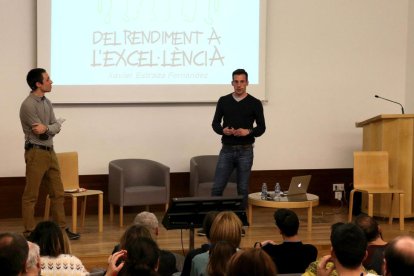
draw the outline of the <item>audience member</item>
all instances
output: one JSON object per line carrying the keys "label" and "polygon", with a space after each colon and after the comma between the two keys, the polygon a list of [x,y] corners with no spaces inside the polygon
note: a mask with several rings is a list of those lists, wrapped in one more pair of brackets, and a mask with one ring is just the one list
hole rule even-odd
{"label": "audience member", "polygon": [[79,258],[70,254],[67,248],[65,248],[65,239],[61,229],[54,221],[41,221],[29,235],[29,241],[33,242],[39,245],[40,249],[41,263],[41,274],[46,276],[49,275],[85,275],[88,273]]}
{"label": "audience member", "polygon": [[139,238],[129,241],[126,245],[126,250],[122,250],[115,253],[109,258],[109,263],[106,275],[111,276],[119,275],[121,276],[144,275],[159,275],[157,272],[159,263],[160,251],[155,241],[149,238],[143,237],[137,237]]}
{"label": "audience member", "polygon": [[237,248],[235,247],[227,241],[223,240],[225,241],[220,241],[212,245],[209,251],[209,262],[207,266],[207,272],[209,276],[226,276],[226,269],[228,262],[232,256],[236,253]]}
{"label": "audience member", "polygon": [[127,228],[127,229],[123,234],[120,239],[120,243],[115,246],[112,253],[113,254],[118,251],[126,248],[126,242],[141,237],[153,238],[149,230],[145,226],[137,225],[132,225]]}
{"label": "audience member", "polygon": [[382,268],[385,248],[387,247],[387,243],[382,239],[382,235],[381,230],[378,224],[375,219],[365,214],[361,214],[355,218],[355,224],[362,229],[364,233],[368,243],[367,252],[367,257],[364,259],[363,264],[366,269],[371,269],[375,271],[379,274],[382,274]]}
{"label": "audience member", "polygon": [[157,273],[158,272],[160,276],[170,276],[179,271],[177,269],[176,266],[176,259],[173,253],[169,251],[164,250],[160,250],[159,264]]}
{"label": "audience member", "polygon": [[277,271],[274,263],[271,258],[266,252],[261,249],[255,248],[245,250],[241,250],[232,256],[228,264],[226,276],[273,276],[277,275]]}
{"label": "audience member", "polygon": [[143,226],[147,228],[150,232],[152,236],[153,240],[156,240],[159,233],[159,223],[157,217],[153,213],[145,211],[138,213],[134,219],[133,223],[134,225]]}
{"label": "audience member", "polygon": [[215,218],[219,212],[217,211],[209,211],[204,218],[203,223],[202,229],[207,239],[207,243],[201,245],[201,247],[199,248],[194,249],[188,252],[185,258],[183,268],[181,274],[181,276],[188,276],[190,275],[192,259],[197,255],[206,252],[210,249],[210,234],[211,226]]}
{"label": "audience member", "polygon": [[391,241],[385,251],[384,271],[383,275],[388,276],[414,275],[414,238],[411,236],[405,235],[397,237]]}
{"label": "audience member", "polygon": [[13,233],[6,232],[0,234],[0,275],[8,275],[12,276],[17,275],[23,275],[26,267],[26,263],[28,256],[28,250],[29,252],[28,244],[26,240],[22,235]]}
{"label": "audience member", "polygon": [[[319,263],[317,269],[317,276],[329,276],[335,267],[338,275],[360,276],[361,275],[371,276],[377,274],[366,273],[366,271],[362,264],[362,262],[366,256],[367,252],[367,240],[362,230],[356,225],[352,223],[340,223],[342,224],[337,224],[332,228],[331,237],[330,236],[332,246],[331,255],[324,256]],[[327,263],[332,261],[335,266],[327,268]]]}
{"label": "audience member", "polygon": [[[241,241],[242,223],[238,217],[234,212],[228,211],[223,211],[218,214],[214,220],[210,232],[210,241],[212,245],[220,241],[227,241],[234,247],[238,249]],[[207,265],[209,261],[209,252],[205,252],[195,256],[192,261],[190,276],[207,275]]]}
{"label": "audience member", "polygon": [[299,226],[299,218],[294,211],[287,209],[278,209],[274,214],[275,223],[278,228],[283,238],[283,243],[277,245],[273,240],[268,240],[261,243],[260,244],[263,250],[271,257],[275,264],[279,273],[283,274],[292,273],[304,273],[309,264],[316,260],[318,252],[315,246],[308,244],[303,244],[298,234]]}
{"label": "audience member", "polygon": [[[159,233],[159,223],[157,217],[153,213],[145,211],[138,213],[134,219],[133,224],[133,225],[140,226],[144,227],[148,229],[151,235],[153,240],[156,241]],[[183,267],[184,260],[184,256],[173,252],[170,253],[174,255],[174,256],[176,260],[176,267],[178,271],[182,271]],[[115,246],[114,250],[112,253],[118,248],[119,250],[119,247]]]}
{"label": "audience member", "polygon": [[28,256],[26,263],[26,269],[25,276],[36,276],[41,275],[41,267],[40,254],[40,250],[39,246],[35,243],[29,241],[27,242],[29,247]]}

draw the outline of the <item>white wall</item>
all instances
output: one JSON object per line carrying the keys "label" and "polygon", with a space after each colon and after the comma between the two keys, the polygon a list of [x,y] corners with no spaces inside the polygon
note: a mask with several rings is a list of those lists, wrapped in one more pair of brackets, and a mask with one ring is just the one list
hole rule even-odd
{"label": "white wall", "polygon": [[406,85],[406,108],[412,112],[414,109],[414,51],[414,1],[409,1],[408,16],[407,44],[407,56]]}
{"label": "white wall", "polygon": [[[352,168],[352,151],[360,149],[362,140],[362,129],[355,129],[355,122],[380,114],[400,113],[399,106],[374,98],[374,93],[405,103],[408,98],[412,99],[413,77],[413,62],[408,62],[408,47],[414,38],[409,35],[409,21],[412,25],[413,7],[408,0],[268,0],[267,88],[268,102],[264,106],[267,123],[267,130],[263,137],[257,138],[254,170],[266,170],[316,168]],[[111,159],[133,157],[155,159],[170,166],[172,172],[184,172],[189,170],[189,160],[191,156],[202,154],[217,154],[220,146],[219,138],[210,127],[215,105],[138,105],[134,106],[93,106],[55,107],[56,115],[67,119],[60,134],[55,139],[56,151],[77,150],[80,155],[80,174],[107,174],[107,164]],[[18,116],[19,105],[29,91],[25,81],[26,72],[36,65],[35,12],[35,0],[1,0],[0,16],[1,30],[0,58],[1,62],[0,80],[3,85],[1,92],[0,113],[2,120],[1,133],[0,177],[24,175],[23,146],[23,136]],[[406,106],[406,113],[414,112],[414,104]],[[248,39],[248,34],[240,40]]]}

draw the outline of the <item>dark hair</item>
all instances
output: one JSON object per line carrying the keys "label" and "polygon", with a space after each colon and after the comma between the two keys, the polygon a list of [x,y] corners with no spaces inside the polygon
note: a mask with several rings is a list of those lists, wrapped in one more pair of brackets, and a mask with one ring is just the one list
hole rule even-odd
{"label": "dark hair", "polygon": [[386,262],[387,275],[412,275],[414,270],[414,251],[413,247],[414,241],[413,237],[407,235],[403,235],[395,238],[389,244],[385,250],[384,254]]}
{"label": "dark hair", "polygon": [[367,241],[365,236],[362,230],[356,225],[352,223],[342,223],[340,224],[336,224],[332,228],[331,237],[330,237],[333,250],[340,264],[346,268],[352,269],[360,266],[365,256],[367,247]]}
{"label": "dark hair", "polygon": [[248,249],[239,251],[231,257],[228,265],[227,270],[226,276],[272,276],[277,275],[276,267],[273,261],[269,255],[265,251],[260,248],[252,248]]}
{"label": "dark hair", "polygon": [[278,209],[274,214],[275,223],[282,233],[284,235],[288,237],[292,237],[298,233],[299,225],[299,221],[298,217],[295,212],[291,210],[282,208],[283,209]]}
{"label": "dark hair", "polygon": [[158,275],[155,271],[158,265],[160,255],[160,251],[156,243],[150,238],[142,237],[129,241],[126,245],[127,255],[124,266],[119,275]]}
{"label": "dark hair", "polygon": [[365,235],[368,242],[370,242],[374,240],[380,236],[380,232],[378,224],[374,218],[365,214],[361,214],[356,217],[355,222],[356,225],[361,228]]}
{"label": "dark hair", "polygon": [[211,227],[215,218],[219,212],[217,211],[209,211],[205,216],[203,222],[202,228],[204,232],[206,235],[207,239],[210,239],[210,233]]}
{"label": "dark hair", "polygon": [[207,271],[209,276],[224,276],[225,274],[227,265],[230,258],[235,254],[237,249],[232,244],[227,241],[219,241],[211,246],[209,253],[209,261],[207,267]]}
{"label": "dark hair", "polygon": [[0,269],[2,275],[17,275],[25,270],[26,261],[28,257],[28,250],[29,252],[28,244],[26,240],[22,235],[8,232],[0,234]]}
{"label": "dark hair", "polygon": [[132,225],[125,231],[121,237],[120,242],[120,249],[125,249],[127,243],[140,237],[144,237],[152,239],[152,237],[150,231],[145,226],[137,225],[133,224],[135,225]]}
{"label": "dark hair", "polygon": [[37,88],[36,85],[37,82],[42,83],[43,83],[43,73],[46,73],[46,70],[42,68],[34,68],[28,72],[26,79],[27,83],[32,90],[32,91],[36,89]]}
{"label": "dark hair", "polygon": [[28,238],[28,240],[35,243],[39,245],[40,249],[40,256],[49,256],[56,257],[60,255],[65,253],[65,247],[63,235],[61,228],[53,221],[43,221],[38,223],[36,227],[31,233]]}
{"label": "dark hair", "polygon": [[234,76],[237,75],[244,75],[246,76],[246,80],[248,80],[248,73],[243,69],[235,69],[237,70],[233,71],[232,75],[232,79],[234,79]]}
{"label": "dark hair", "polygon": [[160,250],[159,265],[157,272],[162,276],[170,276],[176,272],[178,271],[176,267],[176,259],[173,253],[169,251],[164,250]]}

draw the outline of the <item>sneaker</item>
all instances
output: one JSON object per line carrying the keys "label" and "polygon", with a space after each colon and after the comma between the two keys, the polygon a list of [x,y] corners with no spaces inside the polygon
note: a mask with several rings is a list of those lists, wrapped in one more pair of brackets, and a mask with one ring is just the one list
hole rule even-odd
{"label": "sneaker", "polygon": [[245,235],[245,229],[242,228],[242,232],[241,236],[244,237]]}
{"label": "sneaker", "polygon": [[197,231],[197,235],[200,236],[206,236],[206,232],[205,234],[204,229],[200,229]]}
{"label": "sneaker", "polygon": [[74,233],[69,230],[69,228],[66,228],[65,231],[67,235],[70,240],[76,240],[80,238],[80,234],[78,233]]}

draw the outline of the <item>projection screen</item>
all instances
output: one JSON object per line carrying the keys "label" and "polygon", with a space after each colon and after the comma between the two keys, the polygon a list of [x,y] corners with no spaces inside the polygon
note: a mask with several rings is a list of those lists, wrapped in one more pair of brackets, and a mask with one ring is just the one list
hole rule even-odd
{"label": "projection screen", "polygon": [[265,84],[266,0],[71,0],[37,0],[37,65],[48,70],[53,81],[53,92],[49,96],[54,103],[81,104],[86,103],[182,103],[215,102],[221,96],[231,92],[231,74],[235,69],[244,68],[249,74],[248,92],[261,100],[266,100]]}

